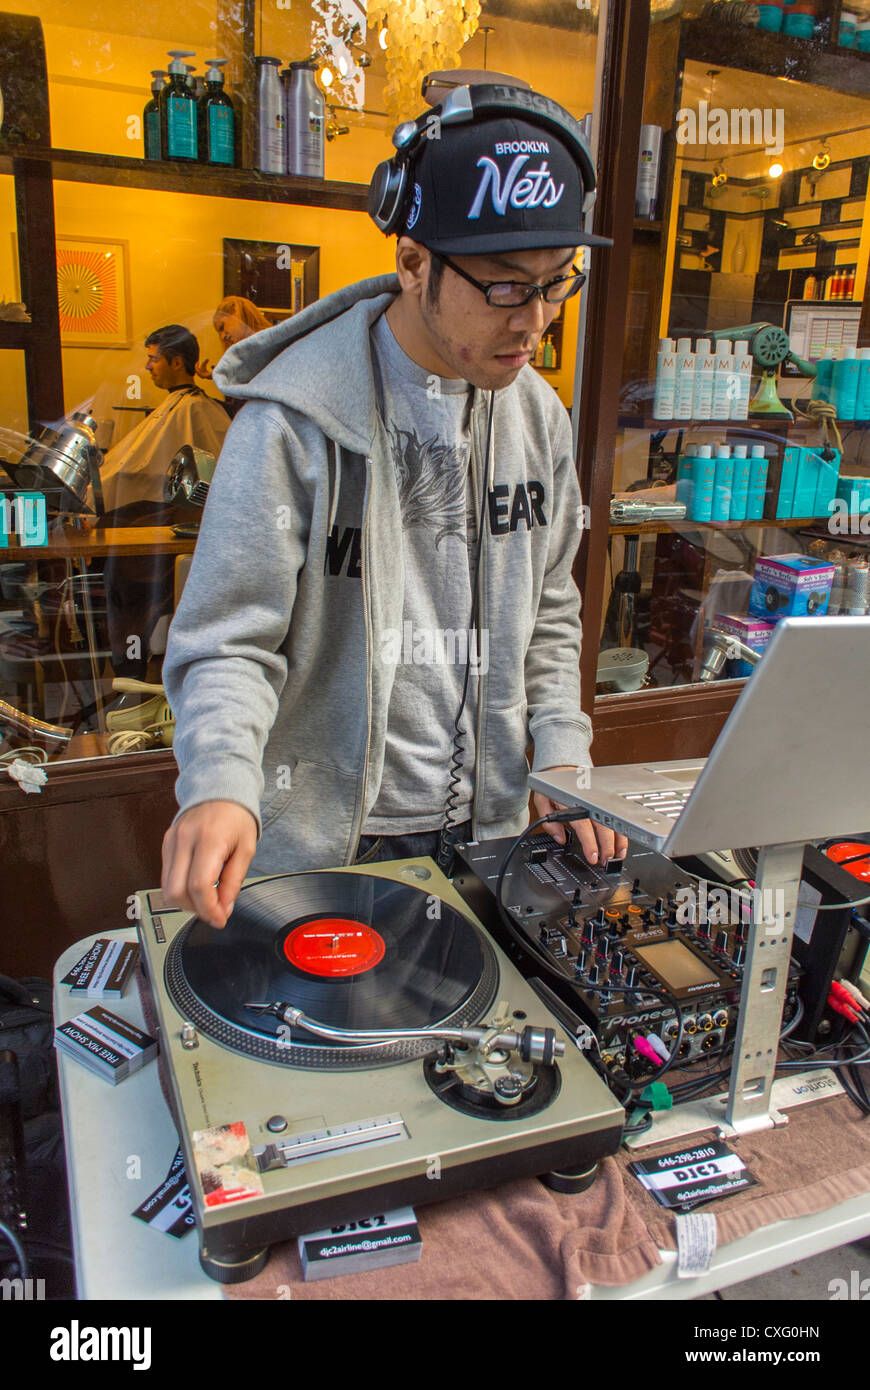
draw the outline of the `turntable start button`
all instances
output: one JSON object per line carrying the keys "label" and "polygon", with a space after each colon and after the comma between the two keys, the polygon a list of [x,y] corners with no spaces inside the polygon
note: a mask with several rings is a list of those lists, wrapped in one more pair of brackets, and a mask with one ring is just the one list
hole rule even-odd
{"label": "turntable start button", "polygon": [[266,1129],[272,1133],[281,1133],[288,1128],[288,1121],[283,1115],[274,1115],[266,1121]]}

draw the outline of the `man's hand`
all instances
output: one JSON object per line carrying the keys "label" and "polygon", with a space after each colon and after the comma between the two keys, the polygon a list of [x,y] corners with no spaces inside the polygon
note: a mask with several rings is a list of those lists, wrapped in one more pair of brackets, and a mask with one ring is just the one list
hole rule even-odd
{"label": "man's hand", "polygon": [[183,814],[170,827],[163,839],[163,858],[162,893],[168,907],[189,909],[217,929],[225,926],[256,849],[257,832],[256,823],[251,813],[236,802],[212,801],[195,806]]}
{"label": "man's hand", "polygon": [[[569,823],[576,835],[587,862],[594,864],[600,860],[605,863],[612,858],[623,858],[628,851],[628,842],[625,836],[584,817]],[[533,792],[533,798],[538,817],[567,809],[540,792]],[[567,841],[567,823],[547,822],[540,829],[551,834],[560,845]],[[575,771],[574,767],[545,769]]]}

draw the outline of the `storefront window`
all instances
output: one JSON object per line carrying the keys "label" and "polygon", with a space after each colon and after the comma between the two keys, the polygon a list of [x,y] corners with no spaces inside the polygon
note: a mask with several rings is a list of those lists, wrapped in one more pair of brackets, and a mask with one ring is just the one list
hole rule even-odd
{"label": "storefront window", "polygon": [[[0,552],[0,757],[28,744],[53,761],[171,746],[172,726],[160,681],[168,627],[186,579],[209,479],[237,402],[225,402],[211,372],[231,342],[297,313],[320,296],[393,267],[393,249],[365,212],[368,181],[398,120],[421,111],[420,80],[432,67],[485,69],[523,79],[582,118],[593,111],[598,17],[589,6],[564,7],[554,20],[544,6],[433,0],[413,11],[426,17],[416,37],[405,5],[330,0],[286,5],[258,5],[252,27],[244,29],[241,5],[189,4],[182,15],[163,3],[142,12],[106,4],[32,6],[34,17],[0,16],[0,81],[6,101],[0,144],[0,296],[13,306],[0,324],[0,475],[7,523]],[[572,404],[581,298],[567,302],[535,364],[569,408]],[[15,497],[39,493],[41,514],[27,531]]]}
{"label": "storefront window", "polygon": [[788,613],[865,613],[870,537],[870,331],[866,296],[870,225],[868,198],[870,75],[866,54],[836,41],[828,12],[791,14],[789,5],[762,8],[766,30],[736,23],[739,6],[722,3],[699,18],[653,23],[648,63],[623,378],[613,481],[614,496],[598,678],[599,694],[744,677],[751,673],[777,620]]}

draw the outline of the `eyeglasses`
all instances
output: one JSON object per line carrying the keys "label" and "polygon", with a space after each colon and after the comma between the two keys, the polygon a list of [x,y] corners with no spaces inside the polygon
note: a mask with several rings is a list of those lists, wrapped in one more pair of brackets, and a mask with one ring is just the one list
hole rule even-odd
{"label": "eyeglasses", "polygon": [[574,268],[569,275],[557,277],[543,285],[538,285],[520,281],[480,282],[467,273],[446,256],[434,251],[429,252],[485,295],[488,304],[495,307],[520,307],[530,302],[535,296],[540,295],[547,303],[561,303],[575,295],[586,281],[586,274]]}

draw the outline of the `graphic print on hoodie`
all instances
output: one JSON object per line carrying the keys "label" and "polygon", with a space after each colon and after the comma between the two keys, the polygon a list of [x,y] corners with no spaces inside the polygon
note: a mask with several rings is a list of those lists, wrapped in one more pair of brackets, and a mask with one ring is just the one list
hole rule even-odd
{"label": "graphic print on hoodie", "polygon": [[[429,374],[404,354],[384,315],[373,326],[371,336],[380,376],[382,410],[398,485],[401,511],[404,599],[401,631],[386,635],[385,657],[396,658],[395,677],[389,707],[384,770],[378,797],[364,825],[364,834],[397,834],[437,829],[440,825],[448,783],[455,719],[461,700],[469,640],[473,656],[477,647],[468,634],[472,602],[471,574],[476,530],[470,481],[471,439],[469,424],[472,392],[467,382]],[[462,725],[465,734],[463,768],[453,819],[456,824],[470,817],[473,791],[474,731],[477,704],[476,677],[473,667]]]}

